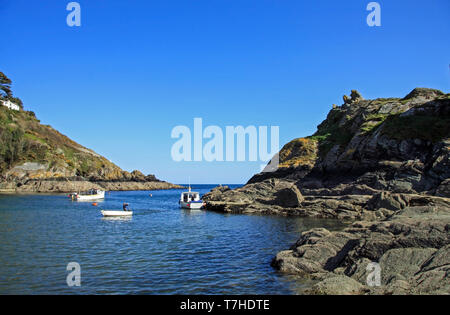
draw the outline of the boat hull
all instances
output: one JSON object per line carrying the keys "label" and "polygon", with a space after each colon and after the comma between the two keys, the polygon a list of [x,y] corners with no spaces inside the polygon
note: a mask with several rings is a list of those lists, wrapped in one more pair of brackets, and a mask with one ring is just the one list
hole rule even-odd
{"label": "boat hull", "polygon": [[184,209],[196,210],[200,210],[203,206],[203,202],[188,202],[180,201],[180,207]]}
{"label": "boat hull", "polygon": [[101,212],[104,217],[115,217],[132,216],[134,212],[130,211],[106,210],[102,210]]}
{"label": "boat hull", "polygon": [[105,193],[104,191],[94,195],[76,195],[74,199],[74,200],[81,201],[88,201],[104,199],[105,197]]}

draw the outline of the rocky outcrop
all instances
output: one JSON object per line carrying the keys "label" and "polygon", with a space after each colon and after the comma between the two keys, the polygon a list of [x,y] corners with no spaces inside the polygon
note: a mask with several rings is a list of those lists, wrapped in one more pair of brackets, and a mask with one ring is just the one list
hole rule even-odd
{"label": "rocky outcrop", "polygon": [[208,209],[222,212],[233,213],[251,213],[260,212],[266,214],[280,214],[289,215],[295,212],[296,208],[298,208],[304,199],[301,193],[293,182],[271,179],[260,183],[250,184],[243,188],[232,190],[225,186],[218,187],[214,189],[209,193],[204,195],[203,199],[207,204]]}
{"label": "rocky outcrop", "polygon": [[274,200],[274,204],[284,207],[291,208],[299,207],[304,200],[304,198],[301,193],[295,185],[293,185],[290,187],[281,189],[276,193],[276,197]]}
{"label": "rocky outcrop", "polygon": [[344,104],[351,104],[359,101],[364,100],[364,99],[360,93],[356,90],[352,90],[351,93],[350,97],[346,96],[348,95],[344,95],[343,98]]}
{"label": "rocky outcrop", "polygon": [[[372,214],[372,204],[365,205],[369,199],[385,191],[402,194],[420,194],[444,197],[449,197],[450,161],[450,95],[433,89],[416,88],[403,99],[397,98],[364,100],[358,91],[353,91],[342,106],[335,106],[313,136],[296,139],[285,145],[279,153],[280,164],[277,171],[270,173],[263,173],[253,176],[244,187],[220,194],[216,191],[212,199],[206,196],[208,208],[227,212],[256,213],[259,208],[261,213],[277,213],[318,217],[334,217],[344,219],[360,219]],[[274,199],[274,194],[288,186],[297,188],[303,197],[294,201],[287,193],[283,202],[280,198],[269,203],[263,199]],[[376,218],[384,218],[385,214],[377,213]],[[233,203],[232,211],[226,203]],[[390,207],[380,207],[392,211]],[[268,207],[270,203],[276,207]]]}
{"label": "rocky outcrop", "polygon": [[[425,206],[417,205],[408,206],[398,211],[388,219],[376,222],[362,221],[356,222],[342,232],[331,232],[322,228],[311,230],[303,233],[297,242],[288,250],[278,253],[272,262],[273,266],[283,272],[311,277],[319,282],[304,293],[346,294],[448,294],[450,290],[449,274],[450,270],[450,202],[449,198],[433,199],[433,207],[429,204]],[[373,270],[367,267],[374,262],[379,264],[381,286],[370,286],[367,278]],[[337,278],[343,283],[342,288],[336,285]]]}
{"label": "rocky outcrop", "polygon": [[[272,265],[281,271],[313,279],[316,283],[303,292],[309,294],[449,294],[450,244],[450,95],[437,90],[417,88],[403,98],[365,100],[356,90],[344,98],[344,105],[334,106],[315,134],[309,137],[296,139],[285,145],[279,153],[280,164],[276,172],[255,174],[245,186],[234,190],[217,188],[204,197],[209,210],[235,213],[292,215],[339,219],[355,223],[343,231],[329,231],[325,229],[315,229],[304,232],[290,249],[277,254]],[[368,286],[367,278],[373,266],[376,262],[381,269],[381,287]]]}

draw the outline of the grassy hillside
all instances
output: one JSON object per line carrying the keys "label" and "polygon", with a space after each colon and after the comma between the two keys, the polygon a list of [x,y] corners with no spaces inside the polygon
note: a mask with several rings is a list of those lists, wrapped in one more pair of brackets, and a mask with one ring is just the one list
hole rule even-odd
{"label": "grassy hillside", "polygon": [[0,106],[0,177],[8,182],[17,179],[52,179],[78,177],[93,181],[123,181],[154,182],[159,181],[152,175],[145,175],[138,171],[128,172],[124,171],[107,159],[75,142],[48,125],[42,125],[33,112],[24,110],[21,100],[13,96],[11,86],[11,80],[0,71],[0,101],[8,100],[19,105],[21,109],[20,111],[11,110],[4,106]]}
{"label": "grassy hillside", "polygon": [[[314,165],[316,161],[325,159],[332,149],[336,148],[334,155],[350,156],[361,151],[364,145],[376,142],[383,137],[387,141],[392,140],[399,144],[402,140],[428,143],[432,145],[450,137],[450,121],[449,108],[450,94],[445,94],[440,91],[429,89],[417,88],[404,98],[381,98],[373,100],[364,100],[357,91],[352,91],[353,98],[344,97],[345,103],[341,106],[333,106],[326,119],[319,125],[315,134],[309,137],[295,139],[284,146],[280,152],[280,168],[295,167],[302,165]],[[361,157],[364,152],[359,152]]]}
{"label": "grassy hillside", "polygon": [[[0,173],[3,174],[10,169],[25,162],[35,162],[47,166],[49,172],[56,176],[65,176],[69,174],[74,176],[93,177],[98,177],[106,179],[122,178],[123,171],[105,158],[71,140],[48,125],[42,125],[33,112],[27,111],[14,111],[2,106],[0,108]],[[64,170],[64,172],[57,172],[57,170]]]}

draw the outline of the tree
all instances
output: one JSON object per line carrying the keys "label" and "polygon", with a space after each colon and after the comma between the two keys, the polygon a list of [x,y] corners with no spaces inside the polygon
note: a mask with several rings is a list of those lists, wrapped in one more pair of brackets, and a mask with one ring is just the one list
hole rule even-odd
{"label": "tree", "polygon": [[11,85],[12,83],[10,79],[2,72],[0,72],[0,94],[3,96],[12,97]]}
{"label": "tree", "polygon": [[17,104],[22,110],[23,108],[23,103],[20,98],[14,97],[11,88],[12,82],[4,73],[0,71],[0,100],[9,100],[13,103]]}

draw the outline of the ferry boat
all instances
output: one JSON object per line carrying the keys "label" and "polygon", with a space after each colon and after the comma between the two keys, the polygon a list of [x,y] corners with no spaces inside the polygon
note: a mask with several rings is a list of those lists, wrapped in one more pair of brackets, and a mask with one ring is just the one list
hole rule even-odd
{"label": "ferry boat", "polygon": [[198,192],[193,192],[192,193],[191,188],[189,184],[189,191],[187,192],[182,192],[180,198],[179,203],[181,208],[193,210],[199,210],[206,204],[201,200],[200,195]]}
{"label": "ferry boat", "polygon": [[90,189],[89,191],[85,192],[77,193],[73,193],[68,196],[73,200],[80,201],[89,201],[93,200],[104,199],[105,195],[105,191],[103,191],[96,189]]}

